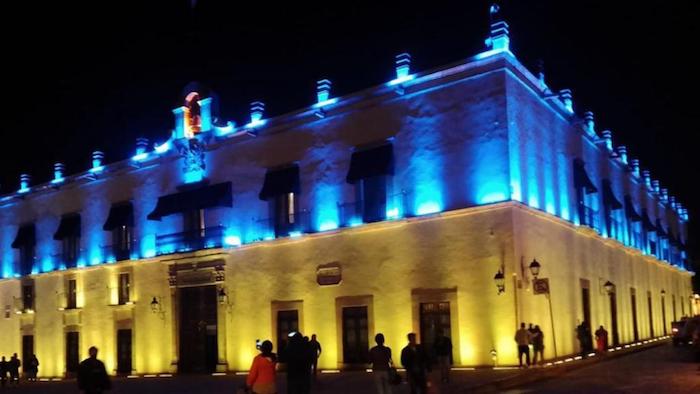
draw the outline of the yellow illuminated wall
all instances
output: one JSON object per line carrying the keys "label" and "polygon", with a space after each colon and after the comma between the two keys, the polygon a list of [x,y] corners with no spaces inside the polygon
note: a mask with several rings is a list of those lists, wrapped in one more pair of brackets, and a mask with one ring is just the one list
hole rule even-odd
{"label": "yellow illuminated wall", "polygon": [[[646,292],[652,291],[655,336],[662,335],[660,290],[665,290],[667,326],[672,319],[671,293],[676,295],[676,303],[691,296],[690,275],[580,227],[516,203],[503,203],[439,214],[435,216],[385,222],[300,237],[253,244],[234,249],[216,250],[36,275],[36,313],[30,316],[13,313],[0,319],[0,356],[20,352],[22,332],[35,334],[35,349],[41,363],[40,376],[62,376],[65,371],[65,332],[72,329],[80,332],[80,354],[85,357],[90,346],[97,346],[109,371],[116,372],[116,329],[132,328],[134,345],[133,372],[139,374],[177,371],[177,335],[174,291],[168,286],[168,267],[179,259],[190,261],[221,259],[226,260],[224,288],[229,300],[219,307],[219,326],[223,330],[220,359],[228,370],[247,370],[256,352],[255,339],[274,339],[273,307],[299,305],[301,329],[308,335],[316,333],[324,349],[319,367],[330,369],[342,367],[340,307],[368,303],[370,346],[376,333],[383,332],[397,362],[408,332],[419,330],[418,303],[428,300],[450,301],[455,364],[469,366],[493,366],[491,350],[496,350],[498,365],[516,364],[514,332],[519,321],[538,323],[546,335],[545,357],[553,357],[552,331],[546,297],[533,294],[527,265],[535,257],[542,265],[541,276],[550,280],[558,355],[578,353],[574,328],[581,318],[580,279],[590,281],[592,325],[610,327],[609,303],[601,284],[609,280],[617,286],[620,340],[624,343],[632,340],[629,287],[636,288],[639,331],[641,339],[649,336]],[[331,286],[320,286],[315,282],[318,265],[337,262],[342,268],[342,283]],[[79,286],[79,310],[60,310],[66,279],[77,278]],[[115,306],[118,273],[130,272],[133,305]],[[19,297],[19,280],[0,281],[0,299],[4,305],[13,305],[13,297]],[[503,266],[506,274],[506,292],[498,296],[492,276]],[[160,309],[154,313],[149,305],[154,296],[159,301]]]}

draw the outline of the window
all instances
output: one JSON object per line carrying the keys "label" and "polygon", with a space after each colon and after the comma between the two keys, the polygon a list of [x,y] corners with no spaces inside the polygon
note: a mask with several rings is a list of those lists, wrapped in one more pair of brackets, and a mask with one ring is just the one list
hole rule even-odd
{"label": "window", "polygon": [[80,238],[73,236],[69,236],[62,239],[62,258],[64,263],[69,267],[75,267],[78,259],[79,244]]}
{"label": "window", "polygon": [[81,217],[77,214],[70,214],[63,216],[56,232],[54,235],[54,239],[61,242],[62,248],[62,254],[61,252],[62,261],[68,269],[75,267],[79,257],[80,247],[81,225]]}
{"label": "window", "polygon": [[24,244],[18,249],[19,253],[20,263],[19,271],[21,275],[28,275],[32,273],[35,260],[35,248],[34,244]]}
{"label": "window", "polygon": [[367,306],[356,306],[354,307],[343,307],[342,312],[343,350],[343,362],[347,364],[363,364],[368,362],[369,339],[367,310]]}
{"label": "window", "polygon": [[433,302],[429,303],[420,303],[420,341],[423,345],[426,351],[430,354],[434,354],[434,346],[439,336],[444,336],[451,337],[450,302]]}
{"label": "window", "polygon": [[608,237],[623,241],[622,234],[623,229],[621,222],[621,215],[620,211],[623,206],[615,195],[610,179],[603,179],[603,193],[604,209],[606,221],[606,228]]}
{"label": "window", "polygon": [[124,305],[130,302],[130,273],[119,273],[118,294],[118,305]]}
{"label": "window", "polygon": [[67,282],[66,305],[66,309],[77,309],[77,279],[71,279]]}
{"label": "window", "polygon": [[116,261],[121,261],[126,260],[130,258],[131,251],[132,237],[132,227],[124,225],[116,228],[112,231],[112,237],[113,243],[112,250],[115,255]]}
{"label": "window", "polygon": [[205,224],[204,219],[204,210],[199,209],[183,212],[183,232],[187,233],[191,238],[203,237],[204,235]]}
{"label": "window", "polygon": [[363,179],[356,183],[355,189],[356,199],[362,216],[363,222],[368,223],[386,220],[387,181],[387,177],[383,175],[379,175]]}
{"label": "window", "polygon": [[373,222],[385,220],[387,215],[387,186],[394,173],[394,157],[392,144],[384,142],[382,145],[367,149],[356,150],[352,155],[349,170],[345,180],[355,186],[355,203],[344,208],[347,212],[342,213],[344,225],[350,225],[360,219],[364,222]]}
{"label": "window", "polygon": [[25,281],[22,285],[22,303],[23,311],[28,311],[36,309],[34,303],[35,298],[34,289],[34,284],[33,280],[29,281]]}
{"label": "window", "polygon": [[269,208],[270,208],[275,234],[278,237],[288,236],[290,232],[298,231],[299,226],[298,203],[298,199],[294,192],[289,192],[287,193],[278,195],[271,199]]}
{"label": "window", "polygon": [[295,232],[301,232],[307,230],[308,223],[302,223],[302,216],[306,219],[306,215],[302,215],[299,206],[300,186],[300,178],[298,165],[292,165],[277,169],[271,169],[267,171],[262,188],[259,194],[260,199],[268,202],[269,218],[266,222],[270,229],[274,231],[276,237],[283,237]]}
{"label": "window", "polygon": [[588,226],[595,229],[599,229],[598,216],[598,199],[597,194],[598,190],[593,183],[585,169],[585,164],[582,160],[578,158],[574,160],[574,173],[573,179],[577,197],[578,213],[580,224]]}
{"label": "window", "polygon": [[35,256],[35,246],[36,242],[35,229],[34,223],[20,226],[14,241],[11,246],[18,250],[18,272],[23,276],[31,274],[34,268]]}

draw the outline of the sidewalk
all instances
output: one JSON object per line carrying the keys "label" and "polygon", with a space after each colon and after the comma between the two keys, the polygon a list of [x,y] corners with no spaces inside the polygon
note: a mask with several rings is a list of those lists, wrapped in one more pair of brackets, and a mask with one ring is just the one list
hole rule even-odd
{"label": "sidewalk", "polygon": [[[613,359],[653,347],[670,343],[669,337],[640,342],[637,346],[627,345],[604,355],[595,355],[586,359],[574,357],[548,361],[547,366],[539,368],[520,369],[516,367],[484,368],[454,368],[450,375],[451,379],[449,384],[436,383],[437,392],[441,394],[454,393],[490,393],[504,391],[508,389],[546,379],[554,378],[572,370]],[[244,384],[246,376],[242,373],[231,373],[222,376],[200,375],[150,375],[132,378],[113,378],[113,388],[108,394],[151,394],[159,392],[171,394],[202,393],[213,394],[223,393],[228,394],[234,393],[237,388]],[[363,371],[325,371],[319,375],[311,390],[313,394],[354,394],[375,393],[374,384],[371,373]],[[75,380],[56,381],[29,383],[23,382],[20,387],[11,391],[19,393],[78,393]],[[277,379],[279,393],[286,393],[285,374],[280,372]],[[409,387],[405,382],[394,388],[393,394],[409,394]],[[439,371],[433,371],[431,377],[433,382],[439,382]]]}

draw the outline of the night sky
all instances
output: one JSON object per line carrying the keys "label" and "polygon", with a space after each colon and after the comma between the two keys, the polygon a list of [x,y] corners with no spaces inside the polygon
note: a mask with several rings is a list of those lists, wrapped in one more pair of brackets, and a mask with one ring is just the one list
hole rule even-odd
{"label": "night sky", "polygon": [[[186,83],[196,80],[213,89],[220,98],[219,118],[246,122],[250,101],[264,100],[270,117],[309,105],[315,100],[315,80],[326,77],[333,81],[333,95],[347,94],[392,79],[394,55],[405,50],[413,55],[413,68],[421,71],[469,57],[484,49],[490,1],[385,2],[381,5],[330,1],[317,5],[305,5],[301,2],[265,2],[171,0],[160,2],[100,1],[90,5],[62,2],[50,6],[29,1],[3,5],[2,20],[5,119],[0,125],[5,154],[1,155],[0,194],[16,191],[20,172],[29,172],[37,183],[50,180],[54,161],[65,162],[68,174],[83,171],[90,166],[90,151],[103,149],[108,163],[132,156],[136,137],[145,136],[154,141],[166,140],[173,125],[171,109],[181,104],[180,96]],[[526,66],[535,71],[539,59],[544,61],[548,85],[553,89],[572,88],[576,112],[595,111],[598,130],[611,129],[615,145],[628,145],[629,158],[639,158],[643,169],[650,169],[656,179],[690,209],[691,225],[700,211],[698,199],[692,194],[696,154],[691,138],[697,133],[697,90],[700,85],[694,51],[698,47],[700,3],[659,1],[630,2],[633,6],[610,1],[501,1],[502,10],[511,27],[511,49]]]}

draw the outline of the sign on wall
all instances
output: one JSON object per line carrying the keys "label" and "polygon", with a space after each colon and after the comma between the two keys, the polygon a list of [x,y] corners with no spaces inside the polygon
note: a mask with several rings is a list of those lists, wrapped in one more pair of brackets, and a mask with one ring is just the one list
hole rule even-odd
{"label": "sign on wall", "polygon": [[336,285],[340,283],[342,279],[342,268],[338,262],[328,263],[329,264],[319,265],[317,268],[316,274],[317,278],[317,283],[321,286],[332,285]]}
{"label": "sign on wall", "polygon": [[533,282],[533,288],[534,294],[549,294],[549,285],[548,278],[543,278],[539,279],[535,279]]}

